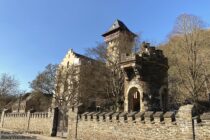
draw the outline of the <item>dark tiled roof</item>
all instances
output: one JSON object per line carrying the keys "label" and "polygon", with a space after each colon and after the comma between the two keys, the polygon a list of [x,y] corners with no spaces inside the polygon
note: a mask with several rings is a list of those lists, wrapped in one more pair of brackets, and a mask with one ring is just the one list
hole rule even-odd
{"label": "dark tiled roof", "polygon": [[97,60],[91,58],[84,55],[83,55],[73,52],[74,53],[76,57],[85,59],[95,61]]}
{"label": "dark tiled roof", "polygon": [[121,21],[120,20],[116,20],[110,28],[109,31],[116,30],[114,29],[121,28],[125,30],[129,30],[128,29],[125,24]]}
{"label": "dark tiled roof", "polygon": [[120,30],[127,31],[131,33],[135,36],[137,36],[135,34],[131,32],[123,22],[117,19],[112,25],[107,32],[102,35],[103,36],[105,37],[106,36],[116,31]]}

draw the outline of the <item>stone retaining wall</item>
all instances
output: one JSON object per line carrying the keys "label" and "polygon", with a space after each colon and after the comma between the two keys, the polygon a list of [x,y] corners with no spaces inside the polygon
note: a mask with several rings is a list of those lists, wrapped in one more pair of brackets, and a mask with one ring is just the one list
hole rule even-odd
{"label": "stone retaining wall", "polygon": [[[167,112],[163,114],[162,112],[144,112],[146,113],[138,112],[133,112],[128,114],[126,113],[116,113],[112,112],[106,113],[88,112],[81,114],[77,114],[77,108],[69,112],[69,118],[71,123],[69,123],[69,135],[68,139],[70,140],[74,139],[87,140],[95,139],[96,140],[170,140],[193,140],[192,113],[192,105],[186,105],[188,106],[183,106],[176,112]],[[194,127],[196,140],[210,140],[210,114],[205,114],[201,116],[201,123],[199,118],[194,120],[195,124]],[[198,120],[199,124],[196,120]]]}

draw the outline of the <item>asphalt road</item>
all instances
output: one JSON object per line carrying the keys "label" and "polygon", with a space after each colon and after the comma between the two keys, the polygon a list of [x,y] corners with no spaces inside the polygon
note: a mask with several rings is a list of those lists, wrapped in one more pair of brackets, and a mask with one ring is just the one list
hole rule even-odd
{"label": "asphalt road", "polygon": [[57,137],[53,137],[41,135],[35,134],[28,134],[26,133],[13,131],[5,129],[0,129],[0,140],[65,140],[65,139]]}
{"label": "asphalt road", "polygon": [[37,140],[37,137],[36,136],[32,136],[28,135],[28,136],[23,134],[23,133],[18,132],[10,131],[1,130],[0,133],[0,139],[3,140]]}

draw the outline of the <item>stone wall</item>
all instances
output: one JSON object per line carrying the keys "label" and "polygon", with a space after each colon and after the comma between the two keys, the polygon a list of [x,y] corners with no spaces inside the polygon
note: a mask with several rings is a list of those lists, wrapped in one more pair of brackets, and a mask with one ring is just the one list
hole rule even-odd
{"label": "stone wall", "polygon": [[87,112],[80,115],[76,115],[78,110],[74,109],[75,110],[69,112],[69,135],[68,139],[70,140],[74,139],[87,140],[95,139],[96,140],[157,140],[193,140],[193,134],[192,119],[196,119],[193,121],[195,122],[194,129],[196,140],[210,140],[210,114],[205,114],[201,116],[201,122],[197,123],[196,118],[192,118],[191,112],[192,110],[192,105],[182,106],[177,112],[167,112],[164,114],[161,112],[144,112],[146,113],[138,112],[134,112],[129,114],[125,113],[115,113],[113,112],[105,113]]}
{"label": "stone wall", "polygon": [[51,112],[43,112],[29,113],[31,112],[25,113],[7,113],[3,112],[3,113],[1,116],[1,120],[0,127],[12,130],[18,131],[22,131],[32,133],[36,133],[40,134],[49,135],[51,134],[52,126],[53,125],[52,120],[53,117]]}
{"label": "stone wall", "polygon": [[12,129],[17,130],[27,130],[28,124],[28,118],[27,113],[6,113],[3,119],[2,126],[4,128]]}

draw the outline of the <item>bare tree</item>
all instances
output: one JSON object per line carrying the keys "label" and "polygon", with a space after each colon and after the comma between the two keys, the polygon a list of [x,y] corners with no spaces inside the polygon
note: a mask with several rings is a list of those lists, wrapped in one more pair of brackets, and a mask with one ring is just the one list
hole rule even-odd
{"label": "bare tree", "polygon": [[104,43],[97,43],[96,47],[86,49],[86,55],[94,59],[103,63],[106,63],[107,59],[107,45]]}
{"label": "bare tree", "polygon": [[68,68],[67,67],[63,68],[64,67],[59,67],[57,70],[56,81],[55,88],[54,101],[56,106],[58,106],[60,112],[61,120],[61,127],[62,135],[65,130],[66,132],[65,128],[67,127],[68,123],[67,113],[70,107],[74,106],[74,105],[78,104],[79,100],[78,91],[79,86],[78,71],[77,66],[76,66],[73,65]]}
{"label": "bare tree", "polygon": [[179,90],[185,98],[185,99],[189,99],[191,103],[197,104],[199,101],[200,97],[204,97],[203,91],[204,85],[207,79],[205,72],[206,68],[205,55],[203,55],[203,53],[202,49],[209,45],[208,41],[209,37],[204,34],[204,28],[203,30],[204,25],[203,21],[198,17],[197,17],[193,15],[183,14],[178,17],[177,18],[172,36],[173,40],[175,37],[175,41],[170,41],[170,46],[172,46],[172,56],[173,54],[172,64],[175,66],[172,66],[174,77],[176,80],[176,84],[178,85],[176,90]]}
{"label": "bare tree", "polygon": [[106,82],[106,88],[107,94],[111,102],[112,101],[114,105],[114,110],[118,111],[122,110],[123,105],[124,101],[124,77],[122,69],[120,67],[120,63],[116,62],[112,62],[112,65],[109,65],[107,70],[106,79],[105,84]]}
{"label": "bare tree", "polygon": [[55,90],[57,94],[54,95],[55,101],[57,106],[58,105],[62,110],[62,107],[65,111],[68,106],[73,106],[77,104],[79,100],[78,97],[78,87],[79,89],[78,73],[77,66],[72,66],[68,68],[61,68],[57,70],[56,83]]}
{"label": "bare tree", "polygon": [[37,75],[35,79],[30,83],[30,87],[34,90],[40,92],[44,94],[49,94],[53,95],[53,94],[55,91],[55,85],[54,87],[55,83],[56,71],[57,65],[49,64],[45,67],[45,70]]}
{"label": "bare tree", "polygon": [[107,101],[110,106],[113,106],[113,110],[119,111],[122,106],[123,108],[124,94],[124,81],[123,72],[121,68],[120,67],[120,52],[116,50],[116,51],[114,54],[115,56],[109,56],[107,50],[108,52],[106,44],[102,43],[103,44],[99,44],[94,48],[89,48],[87,51],[89,56],[95,59],[104,63],[105,64],[100,66],[104,67],[100,69],[101,71],[101,77],[104,77],[104,87],[103,91],[105,92]]}
{"label": "bare tree", "polygon": [[0,109],[5,107],[6,104],[12,100],[15,96],[15,95],[19,93],[18,85],[19,85],[18,81],[14,78],[15,77],[8,74],[4,73],[0,75]]}
{"label": "bare tree", "polygon": [[1,75],[0,80],[0,95],[6,95],[13,94],[17,93],[19,83],[18,82],[14,77],[9,75],[9,74],[8,74],[5,73]]}

